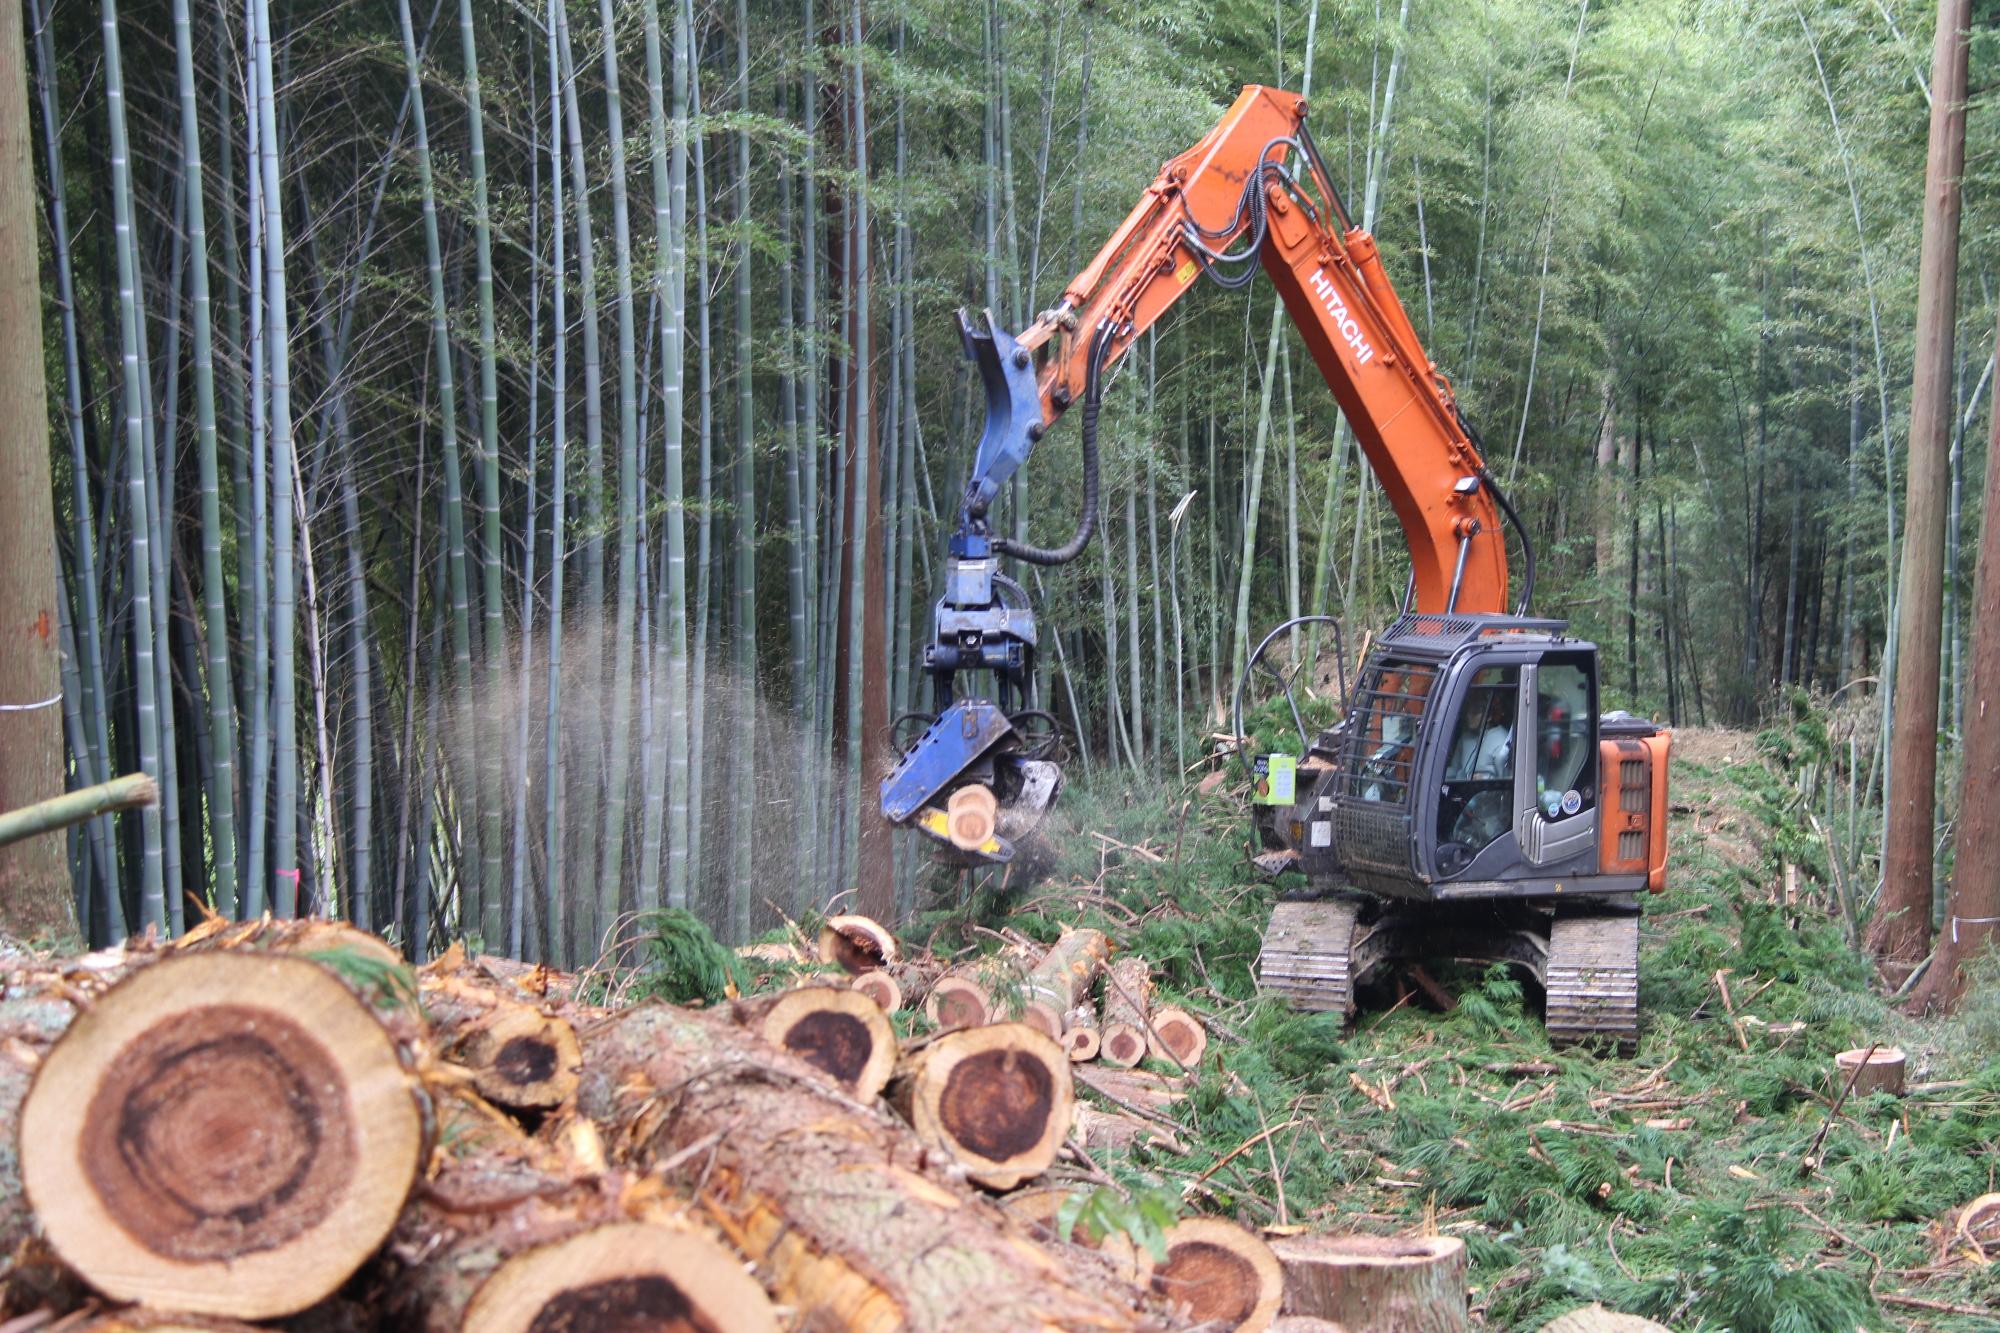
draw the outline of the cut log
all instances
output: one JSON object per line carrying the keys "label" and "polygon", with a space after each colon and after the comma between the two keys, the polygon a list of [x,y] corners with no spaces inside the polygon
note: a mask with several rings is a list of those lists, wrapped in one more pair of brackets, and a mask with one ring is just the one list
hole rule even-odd
{"label": "cut log", "polygon": [[1390,1237],[1309,1233],[1272,1240],[1272,1247],[1284,1269],[1284,1312],[1335,1320],[1354,1333],[1457,1333],[1469,1328],[1466,1286],[1466,1250],[1463,1240],[1444,1236]]}
{"label": "cut log", "polygon": [[1163,1007],[1152,1011],[1148,1028],[1148,1050],[1153,1056],[1178,1065],[1184,1069],[1193,1069],[1199,1065],[1207,1044],[1207,1034],[1201,1022],[1186,1010],[1176,1007]]}
{"label": "cut log", "polygon": [[1118,1067],[1133,1067],[1146,1055],[1148,1048],[1147,1016],[1151,985],[1149,968],[1144,959],[1128,956],[1109,966],[1105,973],[1100,1059]]}
{"label": "cut log", "polygon": [[[177,954],[136,969],[76,1018],[42,1061],[20,1113],[20,1161],[25,1193],[51,1246],[68,1265],[106,1295],[168,1309],[249,1319],[295,1313],[332,1292],[374,1251],[393,1226],[426,1148],[419,1086],[379,1010],[359,998],[329,965],[247,949]],[[350,979],[373,991],[360,949],[343,954]],[[275,936],[323,942],[353,932],[278,931]]]}
{"label": "cut log", "polygon": [[65,1333],[269,1333],[256,1326],[231,1320],[149,1310],[137,1307],[94,1316],[81,1323],[65,1320],[53,1326]]}
{"label": "cut log", "polygon": [[1279,1310],[1284,1286],[1282,1270],[1270,1247],[1261,1239],[1231,1222],[1213,1218],[1182,1219],[1166,1232],[1167,1260],[1156,1267],[1152,1279],[1153,1288],[1199,1323],[1214,1321],[1219,1328],[1252,1333],[1266,1329]]}
{"label": "cut log", "polygon": [[1066,931],[1030,971],[1025,984],[1022,1020],[1058,1040],[1063,1036],[1065,1017],[1082,1001],[1086,1001],[1109,952],[1109,941],[1102,931],[1084,928]]}
{"label": "cut log", "polygon": [[1601,1304],[1594,1304],[1568,1312],[1541,1327],[1540,1333],[1673,1333],[1668,1327],[1643,1317],[1606,1310]]}
{"label": "cut log", "polygon": [[559,1330],[682,1330],[694,1333],[777,1333],[779,1322],[765,1293],[726,1248],[695,1232],[642,1223],[626,1223],[601,1226],[518,1254],[500,1266],[477,1290],[459,1327],[466,1333],[555,1333]]}
{"label": "cut log", "polygon": [[858,974],[896,963],[900,957],[899,946],[893,934],[872,918],[861,915],[836,915],[826,918],[819,932],[818,949],[820,962],[837,965],[850,974]]}
{"label": "cut log", "polygon": [[832,986],[811,986],[738,1004],[738,1018],[773,1046],[783,1049],[824,1073],[859,1101],[869,1102],[879,1095],[894,1070],[898,1054],[897,1038],[882,1008],[867,996],[850,989]]}
{"label": "cut log", "polygon": [[944,1029],[967,1028],[1017,1018],[1022,1010],[1023,973],[1017,960],[1009,955],[994,953],[942,974],[931,987],[925,1001],[925,1012],[934,1024]]}
{"label": "cut log", "polygon": [[457,1059],[473,1070],[475,1086],[488,1100],[516,1109],[551,1109],[566,1103],[574,1093],[582,1056],[573,1028],[565,1019],[544,1015],[528,1007],[509,1005],[494,1012],[489,1021],[476,1028],[457,1049]]}
{"label": "cut log", "polygon": [[1023,1023],[1002,1023],[947,1033],[915,1051],[898,1067],[889,1098],[925,1143],[945,1152],[976,1182],[994,1190],[1009,1190],[1045,1171],[1071,1130],[1073,1090],[1068,1057],[1052,1039]]}
{"label": "cut log", "polygon": [[432,1333],[585,1333],[589,1330],[670,1329],[690,1333],[775,1330],[778,1325],[767,1296],[725,1244],[698,1223],[687,1200],[650,1182],[606,1168],[594,1125],[567,1117],[560,1135],[530,1139],[510,1120],[465,1094],[453,1093],[439,1107],[446,1124],[435,1174],[406,1209],[387,1252],[390,1270],[383,1275],[385,1325]]}
{"label": "cut log", "polygon": [[1087,1255],[1059,1260],[1029,1238],[996,1207],[969,1195],[901,1122],[841,1094],[806,1065],[781,1051],[746,1059],[739,1028],[721,1014],[646,1005],[581,1031],[586,1063],[576,1111],[595,1120],[624,1162],[671,1187],[699,1188],[700,1208],[753,1264],[777,1302],[792,1309],[798,1328],[855,1330],[950,1329],[956,1333],[1051,1328],[1133,1331],[1140,1327],[1139,1293]]}
{"label": "cut log", "polygon": [[904,1006],[906,998],[902,987],[894,975],[887,969],[877,969],[856,975],[849,985],[856,993],[866,996],[885,1014],[896,1012]]}
{"label": "cut log", "polygon": [[1045,1187],[1017,1191],[1002,1199],[1002,1205],[1009,1213],[1025,1222],[1037,1240],[1078,1246],[1101,1253],[1125,1279],[1143,1287],[1149,1283],[1155,1265],[1151,1253],[1122,1232],[1110,1232],[1095,1240],[1081,1223],[1073,1225],[1068,1236],[1059,1236],[1056,1231],[1057,1216],[1076,1191],[1063,1187]]}
{"label": "cut log", "polygon": [[1158,1075],[1149,1071],[1113,1068],[1098,1064],[1077,1068],[1074,1072],[1077,1081],[1115,1103],[1138,1107],[1149,1112],[1170,1115],[1188,1096],[1186,1080],[1183,1076]]}
{"label": "cut log", "polygon": [[939,974],[939,969],[928,959],[895,963],[854,975],[849,984],[853,989],[874,999],[886,1014],[924,1002]]}
{"label": "cut log", "polygon": [[1851,1087],[1846,1096],[1861,1098],[1881,1091],[1900,1097],[1905,1086],[1906,1056],[1900,1048],[1885,1045],[1842,1051],[1835,1056],[1835,1092]]}
{"label": "cut log", "polygon": [[1086,1000],[1066,1013],[1061,1041],[1072,1062],[1086,1062],[1097,1058],[1101,1049],[1101,1033],[1097,1009]]}
{"label": "cut log", "polygon": [[66,828],[105,813],[153,805],[158,802],[158,785],[150,775],[138,773],[66,793],[20,808],[0,813],[0,847],[45,833]]}
{"label": "cut log", "polygon": [[1102,1109],[1079,1101],[1074,1109],[1072,1137],[1093,1154],[1101,1150],[1127,1151],[1135,1144],[1160,1147],[1177,1154],[1186,1152],[1186,1146],[1170,1126],[1123,1111]]}
{"label": "cut log", "polygon": [[954,846],[965,851],[977,850],[989,841],[996,831],[998,810],[997,797],[991,788],[979,783],[973,783],[956,789],[947,800],[946,816],[947,836]]}

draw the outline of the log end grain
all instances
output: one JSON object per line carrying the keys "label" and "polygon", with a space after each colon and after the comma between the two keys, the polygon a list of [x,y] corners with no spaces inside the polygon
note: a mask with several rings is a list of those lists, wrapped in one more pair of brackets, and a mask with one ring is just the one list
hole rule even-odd
{"label": "log end grain", "polygon": [[871,1101],[879,1095],[894,1069],[898,1051],[896,1036],[882,1008],[871,998],[852,989],[816,985],[787,992],[765,1013],[758,1029],[766,1041],[797,1056],[835,1080],[860,1101]]}
{"label": "log end grain", "polygon": [[23,1186],[55,1251],[106,1295],[160,1308],[248,1319],[295,1313],[332,1292],[364,1262],[392,1229],[424,1154],[426,1134],[416,1086],[397,1047],[372,1010],[328,970],[305,959],[244,951],[175,956],[135,971],[78,1018],[42,1063],[20,1115]]}
{"label": "log end grain", "polygon": [[1180,1221],[1166,1232],[1167,1259],[1155,1268],[1151,1286],[1167,1300],[1186,1309],[1195,1323],[1215,1322],[1219,1327],[1247,1332],[1266,1329],[1279,1311],[1284,1290],[1284,1276],[1278,1260],[1266,1242],[1232,1223],[1214,1218],[1191,1218]]}
{"label": "log end grain", "polygon": [[821,927],[818,942],[819,961],[839,966],[848,974],[860,974],[896,962],[900,956],[899,946],[892,933],[871,917],[849,914],[828,917]]}
{"label": "log end grain", "polygon": [[992,1000],[984,987],[968,976],[944,976],[934,984],[926,1000],[926,1013],[939,1028],[960,1029],[975,1028],[987,1022]]}
{"label": "log end grain", "polygon": [[1175,1007],[1162,1007],[1151,1012],[1148,1035],[1148,1051],[1157,1058],[1165,1059],[1185,1069],[1192,1069],[1199,1065],[1207,1045],[1207,1034],[1199,1020],[1186,1010]]}
{"label": "log end grain", "polygon": [[921,1139],[951,1155],[975,1182],[996,1190],[1009,1190],[1047,1169],[1070,1131],[1074,1099],[1068,1056],[1053,1040],[1023,1023],[1002,1023],[945,1034],[918,1052],[899,1071],[894,1097]]}
{"label": "log end grain", "polygon": [[515,1256],[494,1271],[474,1295],[461,1326],[465,1333],[585,1333],[596,1330],[661,1330],[667,1333],[775,1333],[779,1325],[768,1298],[735,1255],[698,1233],[642,1223],[604,1225]]}
{"label": "log end grain", "polygon": [[904,996],[901,987],[895,977],[885,970],[878,969],[856,975],[850,984],[854,991],[867,997],[886,1014],[896,1012],[904,1006]]}
{"label": "log end grain", "polygon": [[525,1006],[505,1005],[467,1037],[458,1051],[459,1060],[474,1071],[474,1084],[480,1093],[494,1103],[518,1109],[547,1110],[566,1104],[575,1092],[581,1063],[580,1047],[570,1022],[543,1014]]}

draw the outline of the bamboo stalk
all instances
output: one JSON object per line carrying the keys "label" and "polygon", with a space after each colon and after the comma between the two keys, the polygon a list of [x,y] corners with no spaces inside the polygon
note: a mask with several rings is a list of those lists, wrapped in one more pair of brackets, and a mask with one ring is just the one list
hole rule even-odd
{"label": "bamboo stalk", "polygon": [[0,847],[23,839],[65,828],[111,812],[155,806],[160,795],[157,783],[147,774],[137,773],[73,791],[11,811],[0,813]]}

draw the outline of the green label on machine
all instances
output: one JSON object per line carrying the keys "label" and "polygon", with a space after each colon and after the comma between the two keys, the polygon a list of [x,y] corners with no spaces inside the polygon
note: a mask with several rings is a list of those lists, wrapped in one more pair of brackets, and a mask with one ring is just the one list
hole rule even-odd
{"label": "green label on machine", "polygon": [[1295,794],[1297,759],[1293,756],[1281,754],[1257,756],[1254,763],[1253,803],[1288,807],[1295,803]]}

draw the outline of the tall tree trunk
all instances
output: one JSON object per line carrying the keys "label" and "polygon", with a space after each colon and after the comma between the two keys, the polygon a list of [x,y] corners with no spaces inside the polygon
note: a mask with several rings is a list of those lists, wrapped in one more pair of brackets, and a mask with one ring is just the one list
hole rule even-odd
{"label": "tall tree trunk", "polygon": [[[1969,695],[1961,757],[1961,788],[1951,889],[1935,959],[1911,1001],[1912,1010],[1954,1007],[1967,985],[1964,965],[1988,951],[2000,936],[2000,806],[1990,799],[1991,774],[2000,770],[2000,468],[1988,463],[1984,488],[1984,513],[1976,560]],[[2000,458],[2000,396],[1995,398],[1988,459]],[[2000,331],[1996,331],[1996,351],[2000,353]]]}
{"label": "tall tree trunk", "polygon": [[864,72],[864,33],[862,0],[852,0],[849,117],[854,170],[860,185],[853,196],[853,255],[849,271],[851,346],[848,417],[854,460],[852,542],[852,616],[849,669],[851,772],[857,783],[850,791],[859,807],[857,909],[864,914],[890,920],[894,912],[893,853],[889,826],[874,801],[862,798],[877,791],[887,769],[881,737],[888,724],[884,591],[882,579],[871,576],[873,552],[883,549],[882,500],[871,465],[876,442],[872,418],[874,386],[871,303],[870,167]]}
{"label": "tall tree trunk", "polygon": [[562,149],[563,137],[562,59],[559,52],[557,13],[562,0],[549,0],[547,52],[550,93],[550,212],[552,228],[552,457],[550,513],[550,577],[543,785],[545,929],[545,958],[561,964],[569,958],[569,938],[566,928],[566,887],[563,877],[563,752],[562,697],[564,586],[567,536],[568,372],[568,330]]}
{"label": "tall tree trunk", "polygon": [[636,539],[638,512],[637,365],[624,128],[615,12],[611,0],[599,0],[604,43],[603,64],[609,146],[609,185],[612,204],[619,399],[619,486],[616,618],[612,641],[611,697],[607,784],[598,863],[596,937],[603,939],[620,912],[630,766],[634,639],[639,578]]}
{"label": "tall tree trunk", "polygon": [[[0,729],[0,809],[12,809],[55,796],[63,789],[62,699],[55,530],[49,463],[39,275],[39,230],[35,223],[22,6],[0,28],[0,419],[10,423],[0,453],[0,533],[7,533],[7,556],[0,563]],[[42,835],[0,850],[0,929],[20,939],[43,935],[67,940],[78,933],[62,835]]]}
{"label": "tall tree trunk", "polygon": [[738,248],[734,285],[736,328],[736,456],[734,462],[736,538],[733,615],[734,696],[737,734],[733,758],[735,807],[732,818],[731,937],[737,942],[750,938],[753,839],[758,815],[756,574],[757,516],[754,499],[755,437],[751,299],[751,193],[749,20],[747,0],[738,0],[736,11],[736,46],[741,124],[735,136]]}
{"label": "tall tree trunk", "polygon": [[1949,437],[1953,413],[1952,380],[1961,177],[1963,168],[1970,0],[1939,0],[1932,68],[1932,109],[1918,298],[1916,363],[1912,390],[1904,549],[1899,584],[1900,667],[1894,681],[1896,726],[1892,733],[1882,893],[1868,936],[1870,951],[1898,984],[1927,951],[1932,897],[1941,593]]}

